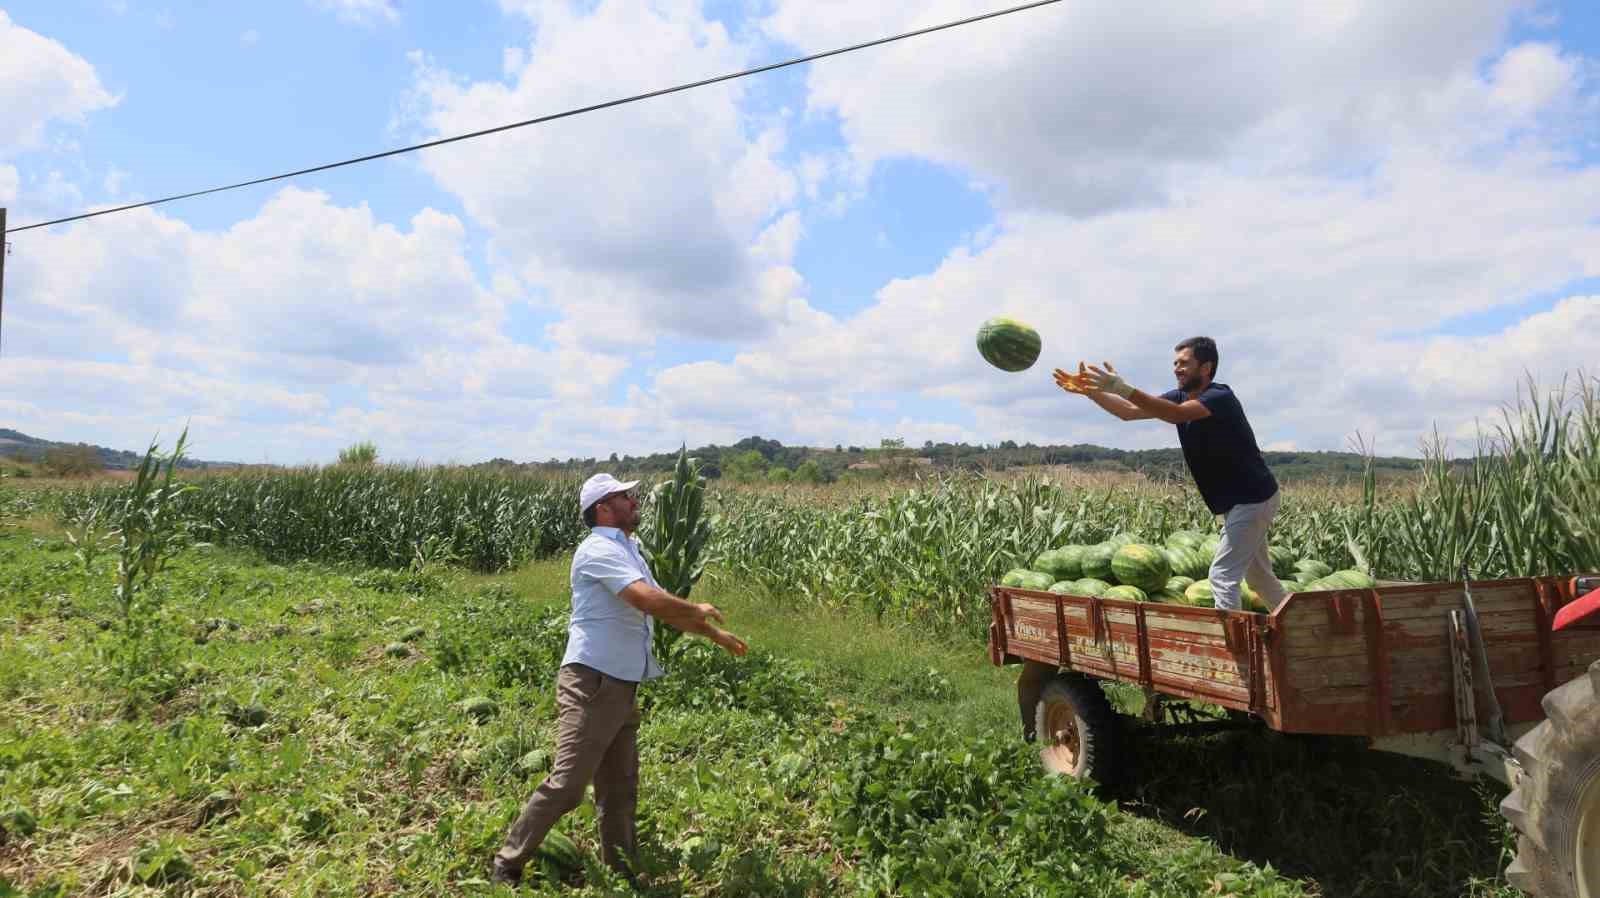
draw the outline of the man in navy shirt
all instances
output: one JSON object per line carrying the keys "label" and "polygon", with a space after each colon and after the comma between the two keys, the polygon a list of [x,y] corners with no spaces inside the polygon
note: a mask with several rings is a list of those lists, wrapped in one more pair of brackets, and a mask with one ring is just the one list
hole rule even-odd
{"label": "man in navy shirt", "polygon": [[1224,518],[1221,538],[1209,573],[1216,608],[1239,610],[1241,581],[1246,579],[1271,610],[1287,596],[1272,570],[1268,547],[1268,530],[1280,503],[1278,484],[1265,463],[1239,399],[1227,385],[1214,382],[1219,357],[1214,339],[1196,336],[1177,344],[1172,367],[1178,388],[1156,396],[1137,390],[1120,377],[1108,361],[1103,367],[1080,365],[1077,376],[1055,369],[1056,383],[1067,391],[1085,395],[1110,414],[1123,420],[1158,419],[1176,425],[1186,463],[1209,510]]}

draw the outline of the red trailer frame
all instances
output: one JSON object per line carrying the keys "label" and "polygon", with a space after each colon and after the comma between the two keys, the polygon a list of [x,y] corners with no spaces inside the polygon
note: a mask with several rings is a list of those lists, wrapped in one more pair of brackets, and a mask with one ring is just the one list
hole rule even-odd
{"label": "red trailer frame", "polygon": [[[1456,682],[1466,650],[1458,617],[1469,609],[1467,584],[1456,582],[1382,585],[1369,589],[1293,593],[1270,614],[1051,593],[997,586],[991,589],[990,659],[997,665],[1034,661],[1097,678],[1132,684],[1174,698],[1208,703],[1257,715],[1272,729],[1290,733],[1384,737],[1461,729]],[[1470,582],[1470,592],[1494,689],[1506,726],[1542,721],[1541,699],[1546,692],[1584,672],[1600,655],[1600,621],[1591,618],[1557,632],[1551,626],[1557,612],[1578,598],[1577,578],[1540,577]]]}

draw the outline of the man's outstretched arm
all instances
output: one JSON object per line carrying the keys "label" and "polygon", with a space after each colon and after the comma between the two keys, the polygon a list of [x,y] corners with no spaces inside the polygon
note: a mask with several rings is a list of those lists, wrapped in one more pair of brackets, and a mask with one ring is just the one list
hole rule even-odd
{"label": "man's outstretched arm", "polygon": [[745,655],[748,647],[740,638],[711,624],[711,620],[724,621],[720,611],[708,603],[693,603],[673,595],[641,579],[626,587],[617,595],[643,613],[684,632],[704,637],[737,656]]}
{"label": "man's outstretched arm", "polygon": [[1080,363],[1080,374],[1072,375],[1058,368],[1054,370],[1054,378],[1057,385],[1067,392],[1085,396],[1095,403],[1108,413],[1122,420],[1137,420],[1152,417],[1129,402],[1115,395],[1100,391],[1085,380],[1082,363]]}
{"label": "man's outstretched arm", "polygon": [[1179,403],[1138,390],[1118,375],[1110,363],[1106,362],[1103,369],[1097,366],[1087,366],[1077,381],[1096,390],[1088,395],[1103,407],[1117,415],[1100,397],[1118,401],[1118,408],[1132,409],[1136,413],[1136,417],[1118,416],[1128,420],[1143,418],[1155,418],[1171,424],[1181,424],[1208,417],[1212,412],[1199,400],[1189,399]]}

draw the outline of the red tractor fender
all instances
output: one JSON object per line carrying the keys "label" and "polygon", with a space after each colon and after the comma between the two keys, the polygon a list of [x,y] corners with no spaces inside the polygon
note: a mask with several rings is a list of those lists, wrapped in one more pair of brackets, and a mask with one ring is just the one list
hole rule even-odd
{"label": "red tractor fender", "polygon": [[[1600,588],[1597,588],[1561,608],[1555,616],[1552,627],[1553,631],[1559,631],[1566,627],[1575,625],[1580,621],[1593,617],[1600,613]],[[1596,618],[1596,622],[1600,622],[1600,618]]]}

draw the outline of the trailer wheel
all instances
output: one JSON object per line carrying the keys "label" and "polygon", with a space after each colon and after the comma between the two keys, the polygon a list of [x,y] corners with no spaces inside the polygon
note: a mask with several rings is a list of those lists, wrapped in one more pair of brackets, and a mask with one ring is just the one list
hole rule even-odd
{"label": "trailer wheel", "polygon": [[1036,710],[1036,727],[1042,764],[1050,773],[1090,779],[1102,783],[1112,781],[1115,770],[1116,715],[1104,693],[1093,679],[1080,674],[1068,673],[1053,677],[1043,688]]}
{"label": "trailer wheel", "polygon": [[1540,898],[1600,898],[1600,661],[1595,662],[1586,674],[1546,694],[1542,703],[1547,719],[1516,742],[1513,753],[1524,769],[1520,783],[1501,804],[1501,813],[1518,829],[1518,855],[1505,873],[1510,884]]}

